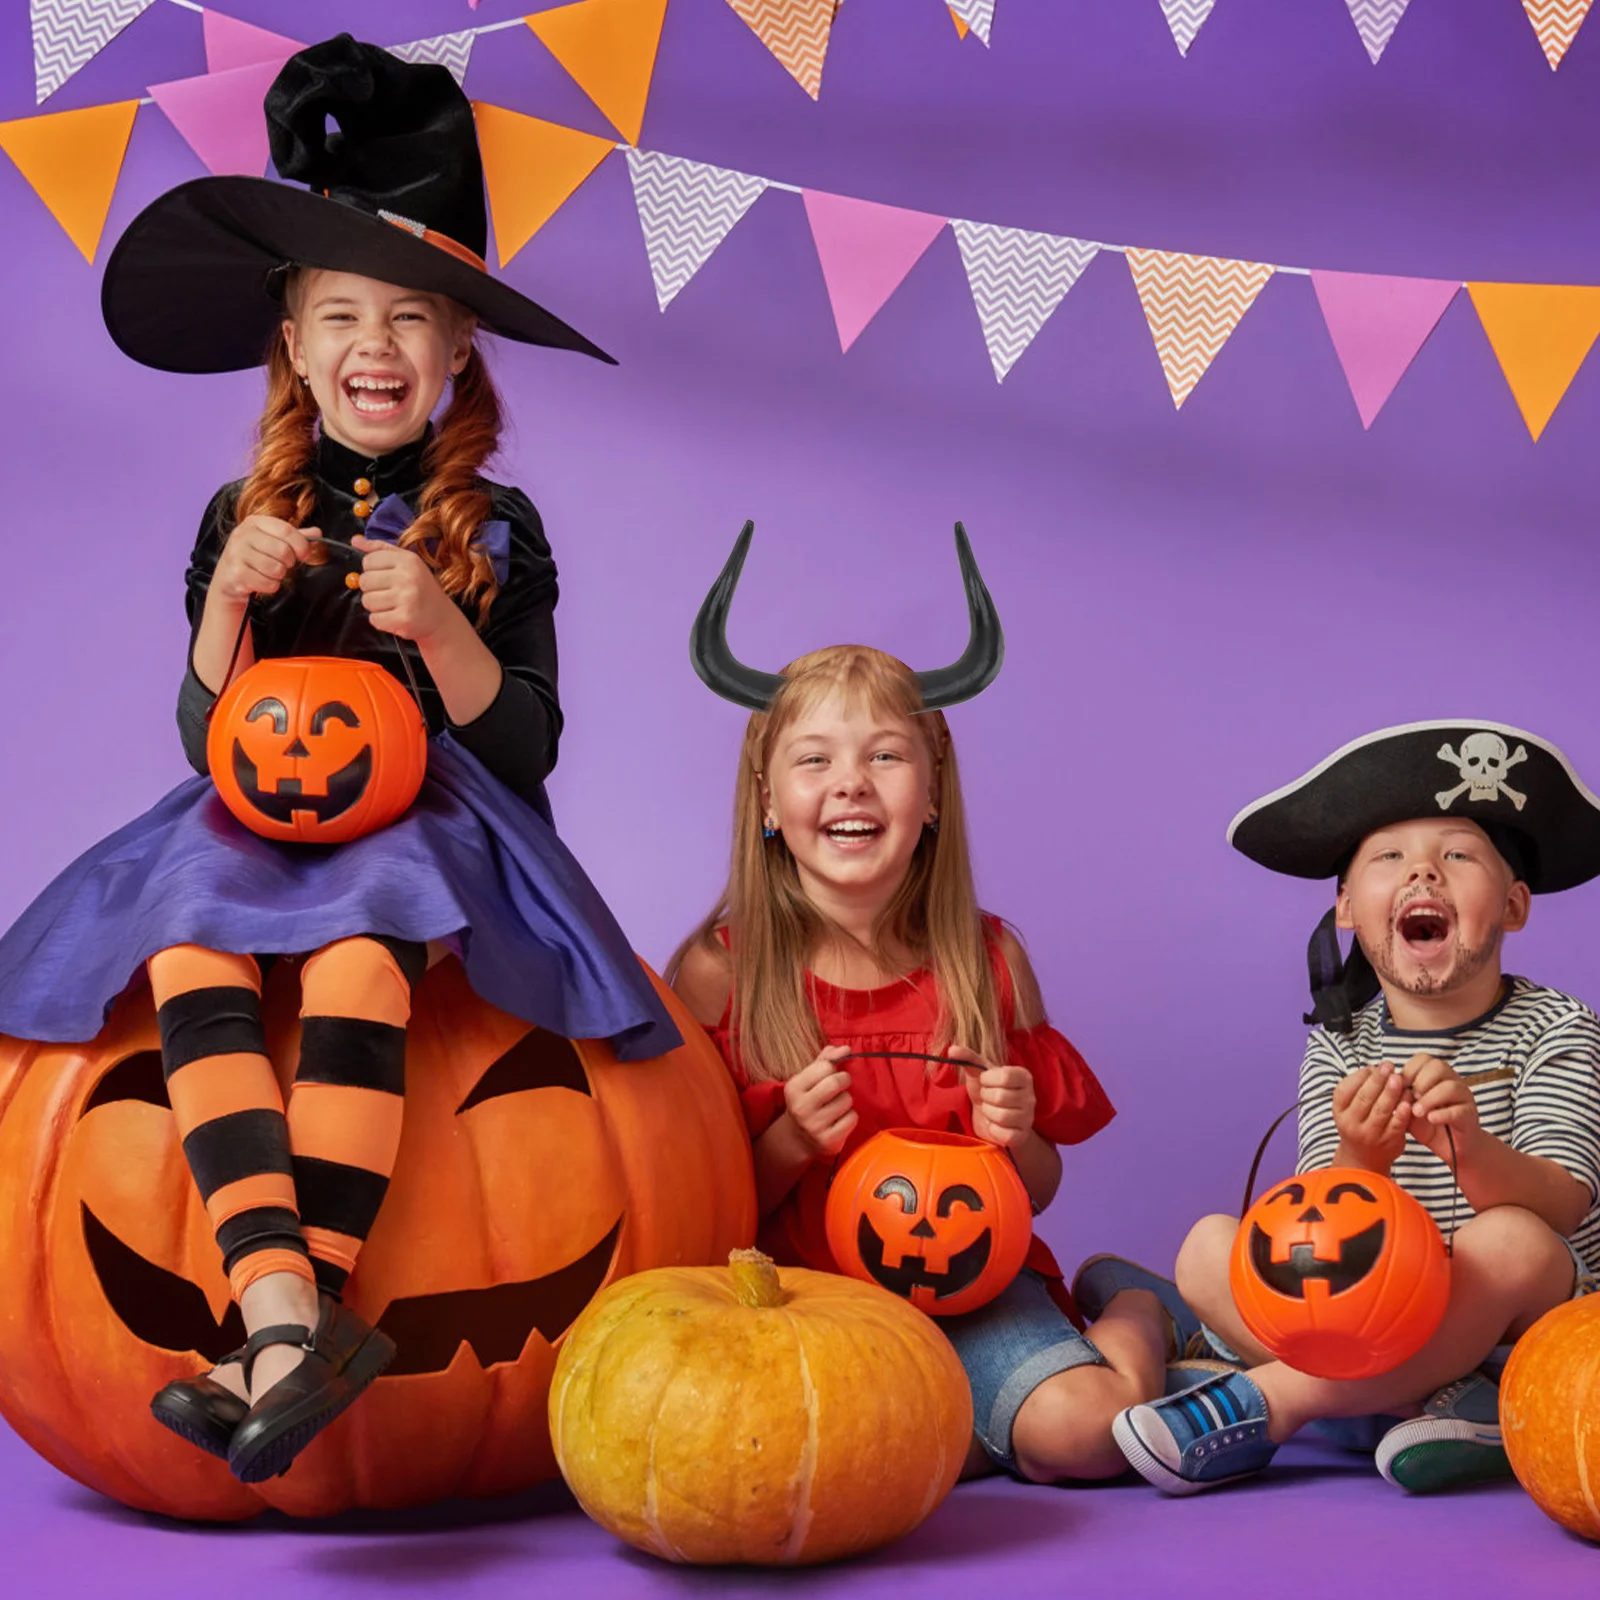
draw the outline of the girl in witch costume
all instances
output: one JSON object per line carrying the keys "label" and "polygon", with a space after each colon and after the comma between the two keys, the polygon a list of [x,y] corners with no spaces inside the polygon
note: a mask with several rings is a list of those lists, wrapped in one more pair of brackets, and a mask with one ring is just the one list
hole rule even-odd
{"label": "girl in witch costume", "polygon": [[[187,575],[192,654],[177,708],[186,754],[204,773],[207,713],[235,667],[283,655],[361,656],[414,683],[431,736],[424,788],[399,822],[342,846],[276,844],[242,828],[205,778],[194,778],[67,869],[0,943],[0,1031],[36,1040],[86,1040],[142,964],[157,1003],[168,1095],[250,1338],[208,1377],[169,1385],[152,1402],[157,1419],[255,1482],[277,1473],[387,1366],[394,1345],[340,1304],[339,1293],[381,1204],[400,1138],[409,998],[435,941],[453,945],[475,990],[492,1004],[567,1037],[608,1037],[624,1060],[656,1057],[681,1040],[608,911],[552,830],[542,788],[560,732],[552,619],[557,579],[536,511],[523,494],[479,476],[497,443],[501,411],[474,330],[610,359],[556,317],[487,275],[481,169],[470,105],[446,68],[407,64],[344,35],[291,58],[265,98],[275,168],[310,188],[234,176],[200,179],[161,196],[132,223],[107,264],[102,305],[112,337],[135,360],[170,371],[227,371],[267,360],[267,400],[250,475],[220,491],[206,511]],[[301,956],[303,1050],[286,1110],[265,1052],[260,1009],[262,957]],[[436,429],[429,422],[448,385],[454,390]]]}
{"label": "girl in witch costume", "polygon": [[[1319,1379],[1271,1358],[1242,1322],[1229,1286],[1228,1261],[1239,1219],[1208,1215],[1192,1228],[1177,1259],[1179,1284],[1237,1365],[1182,1393],[1126,1411],[1114,1426],[1129,1463],[1165,1493],[1185,1495],[1254,1475],[1301,1425],[1326,1421],[1342,1442],[1372,1450],[1383,1477],[1412,1492],[1435,1491],[1511,1475],[1499,1428],[1497,1373],[1509,1343],[1553,1306],[1600,1286],[1600,1021],[1578,999],[1502,972],[1502,939],[1527,924],[1531,895],[1567,889],[1600,876],[1600,804],[1558,749],[1529,733],[1492,722],[1435,721],[1378,730],[1339,749],[1301,778],[1246,807],[1228,830],[1234,848],[1275,872],[1336,880],[1335,905],[1318,924],[1308,950],[1315,1025],[1301,1061],[1299,1172],[1335,1167],[1380,1172],[1416,1198],[1443,1229],[1465,1216],[1453,1235],[1450,1295],[1440,1326],[1419,1352],[1389,1372],[1364,1380]],[[1335,929],[1352,930],[1356,943],[1342,960]]]}
{"label": "girl in witch costume", "polygon": [[[972,1134],[1008,1150],[1038,1211],[1054,1196],[1061,1173],[1057,1144],[1081,1142],[1107,1124],[1114,1111],[1096,1078],[1067,1040],[1048,1025],[1029,961],[1014,933],[975,903],[955,753],[941,708],[977,694],[998,673],[1004,648],[997,614],[959,526],[956,533],[971,618],[970,646],[953,667],[921,674],[868,647],[836,646],[801,657],[777,676],[741,666],[726,646],[725,620],[751,535],[748,526],[699,614],[691,645],[697,672],[715,692],[751,710],[736,783],[732,872],[717,908],[688,938],[669,969],[677,991],[718,1042],[739,1088],[754,1146],[762,1247],[781,1262],[837,1271],[823,1228],[827,1194],[838,1160],[881,1130],[906,1126]],[[1050,1251],[1035,1237],[1021,1276],[984,1308],[940,1320],[970,1375],[977,1429],[968,1472],[1000,1468],[1037,1482],[1107,1477],[1125,1470],[1109,1431],[1118,1409],[1162,1392],[1166,1362],[1199,1330],[1170,1283],[1105,1256],[1084,1264],[1068,1296]],[[885,1051],[937,1056],[937,1063],[880,1054]]]}

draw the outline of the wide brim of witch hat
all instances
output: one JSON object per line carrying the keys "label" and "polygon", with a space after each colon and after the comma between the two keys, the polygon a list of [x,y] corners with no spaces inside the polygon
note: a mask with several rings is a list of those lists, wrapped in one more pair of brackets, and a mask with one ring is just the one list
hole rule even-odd
{"label": "wide brim of witch hat", "polygon": [[118,347],[137,362],[161,370],[188,373],[224,372],[259,366],[284,317],[283,270],[289,264],[353,273],[419,291],[447,296],[473,312],[487,330],[519,342],[579,352],[615,365],[614,358],[539,304],[490,275],[486,265],[463,246],[295,185],[257,178],[221,176],[195,179],[157,198],[132,221],[108,259],[101,291],[104,321]]}
{"label": "wide brim of witch hat", "polygon": [[1558,748],[1524,730],[1490,721],[1451,719],[1413,723],[1379,730],[1346,744],[1298,779],[1245,807],[1228,826],[1228,841],[1249,858],[1277,872],[1308,878],[1329,878],[1341,872],[1361,840],[1381,828],[1426,817],[1459,817],[1481,825],[1490,836],[1509,835],[1519,875],[1535,893],[1570,888],[1600,875],[1600,803]]}

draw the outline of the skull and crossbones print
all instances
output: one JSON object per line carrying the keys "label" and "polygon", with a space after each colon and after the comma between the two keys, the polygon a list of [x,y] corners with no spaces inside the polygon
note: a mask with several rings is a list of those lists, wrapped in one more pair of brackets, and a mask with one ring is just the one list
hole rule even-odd
{"label": "skull and crossbones print", "polygon": [[1513,754],[1502,738],[1492,733],[1478,732],[1464,738],[1459,755],[1448,742],[1442,745],[1437,754],[1438,758],[1455,766],[1463,781],[1451,789],[1439,791],[1435,798],[1441,810],[1446,810],[1465,792],[1470,801],[1491,801],[1501,794],[1511,800],[1516,810],[1521,811],[1528,797],[1503,782],[1509,770],[1528,758],[1525,746],[1519,744]]}

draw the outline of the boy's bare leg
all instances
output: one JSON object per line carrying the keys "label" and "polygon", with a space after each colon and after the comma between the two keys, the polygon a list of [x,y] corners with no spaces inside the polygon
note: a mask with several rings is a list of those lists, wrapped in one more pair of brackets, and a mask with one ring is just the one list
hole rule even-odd
{"label": "boy's bare leg", "polygon": [[1229,1261],[1240,1219],[1228,1215],[1214,1214],[1202,1218],[1190,1231],[1179,1251],[1174,1274],[1181,1295],[1202,1322],[1219,1336],[1249,1365],[1271,1362],[1272,1357],[1250,1334],[1235,1306],[1229,1280]]}

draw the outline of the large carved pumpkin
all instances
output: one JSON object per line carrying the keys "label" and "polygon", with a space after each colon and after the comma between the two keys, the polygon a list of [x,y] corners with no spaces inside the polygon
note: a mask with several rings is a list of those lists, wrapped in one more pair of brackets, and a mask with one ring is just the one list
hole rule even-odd
{"label": "large carved pumpkin", "polygon": [[[188,1518],[247,1518],[270,1504],[300,1516],[510,1492],[554,1475],[545,1402],[559,1339],[601,1286],[646,1266],[718,1260],[754,1235],[755,1209],[749,1150],[731,1081],[714,1047],[666,990],[661,991],[687,1043],[658,1061],[619,1064],[605,1045],[555,1037],[483,1004],[452,959],[435,966],[417,988],[408,1045],[405,1125],[390,1192],[345,1293],[355,1310],[393,1335],[399,1354],[388,1374],[299,1458],[287,1476],[252,1488],[150,1419],[148,1400],[167,1380],[196,1374],[243,1339],[215,1242],[183,1156],[163,1087],[157,1030],[147,990],[128,994],[99,1038],[89,1046],[41,1046],[0,1039],[0,1412],[29,1444],[67,1474],[132,1506]],[[283,1077],[298,1055],[297,982],[286,962],[271,972],[264,1006],[270,1052]]]}
{"label": "large carved pumpkin", "polygon": [[882,1286],[935,1316],[962,1314],[987,1303],[1011,1283],[1024,1263],[1032,1236],[1032,1204],[1013,1163],[1002,1149],[983,1140],[951,1132],[909,1129],[882,1131],[866,1141],[841,1166],[829,1190],[824,1222],[830,1250],[841,1272]]}
{"label": "large carved pumpkin", "polygon": [[1600,1293],[1554,1307],[1519,1339],[1505,1368],[1500,1385],[1500,1420],[1506,1454],[1519,1481],[1547,1516],[1587,1539],[1600,1541]]}
{"label": "large carved pumpkin", "polygon": [[737,1251],[728,1268],[657,1269],[608,1289],[586,1309],[562,1347],[550,1396],[551,1431],[562,1473],[587,1513],[619,1538],[666,1560],[697,1563],[809,1564],[865,1552],[913,1529],[939,1504],[957,1479],[972,1437],[971,1389],[953,1348],[932,1323],[890,1293],[836,1274],[785,1268],[781,1274],[757,1251]]}
{"label": "large carved pumpkin", "polygon": [[1300,1371],[1330,1379],[1360,1379],[1388,1372],[1421,1349],[1440,1324],[1450,1292],[1449,1260],[1438,1228],[1419,1202],[1385,1177],[1364,1170],[1329,1168],[1307,1173],[1272,1188],[1242,1218],[1230,1259],[1230,1284],[1237,1309],[1253,1336],[1274,1356]]}
{"label": "large carved pumpkin", "polygon": [[420,711],[405,687],[379,665],[355,658],[288,657],[258,661],[225,690],[213,710],[207,738],[207,762],[220,797],[241,823],[267,838],[321,844],[344,842],[383,827],[397,819],[415,799],[426,770],[427,729]]}

